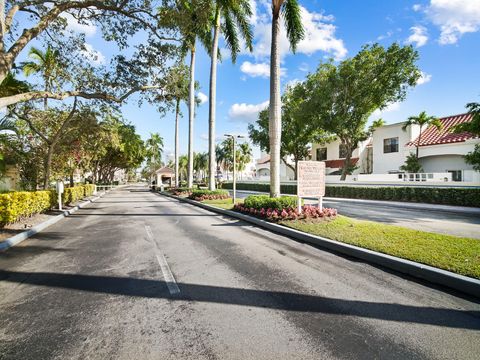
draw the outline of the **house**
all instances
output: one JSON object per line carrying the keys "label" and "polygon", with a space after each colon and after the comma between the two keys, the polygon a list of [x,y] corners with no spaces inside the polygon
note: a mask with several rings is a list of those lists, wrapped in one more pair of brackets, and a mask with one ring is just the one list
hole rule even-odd
{"label": "house", "polygon": [[[312,144],[312,154],[313,160],[325,162],[326,171],[326,175],[339,175],[344,164],[346,153],[345,146],[338,139],[329,143],[321,144]],[[371,160],[372,156],[371,155],[372,150],[371,139],[359,143],[357,148],[353,151],[351,159],[351,164],[357,167],[352,174],[367,173],[371,173],[371,167],[372,169]]]}
{"label": "house", "polygon": [[[263,181],[270,181],[270,155],[265,153],[261,153],[261,158],[256,161],[255,165],[255,169],[256,179]],[[286,165],[284,161],[281,161],[280,166],[280,181],[290,181],[295,179],[295,174],[293,169]],[[293,165],[291,159],[287,157],[286,161],[291,165]]]}
{"label": "house", "polygon": [[430,126],[422,131],[421,138],[419,126],[409,126],[405,131],[401,130],[405,122],[380,127],[373,134],[373,174],[397,173],[409,154],[416,151],[417,143],[419,147],[419,161],[425,173],[446,173],[451,175],[452,181],[476,182],[480,180],[480,174],[473,170],[473,166],[466,163],[463,156],[474,150],[475,144],[480,143],[480,139],[474,135],[466,132],[458,134],[452,133],[452,128],[459,124],[471,121],[472,115],[467,113],[439,118],[442,125],[440,130],[434,126]]}
{"label": "house", "polygon": [[155,171],[154,179],[155,179],[157,187],[158,186],[167,182],[168,182],[169,186],[173,186],[173,182],[175,178],[175,174],[174,170],[168,167],[163,167]]}

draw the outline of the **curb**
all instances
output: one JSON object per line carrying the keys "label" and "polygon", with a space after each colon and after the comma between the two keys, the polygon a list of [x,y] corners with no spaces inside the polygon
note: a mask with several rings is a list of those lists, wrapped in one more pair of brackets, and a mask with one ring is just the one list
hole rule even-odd
{"label": "curb", "polygon": [[229,210],[218,208],[192,200],[175,196],[167,193],[159,193],[165,196],[200,207],[207,210],[239,219],[253,224],[276,233],[304,242],[314,244],[323,248],[363,260],[367,262],[382,266],[386,268],[443,286],[474,296],[480,298],[480,280],[457,274],[427,265],[385,254],[344,243],[292,229],[256,218]]}
{"label": "curb", "polygon": [[[346,203],[353,203],[386,207],[391,207],[416,210],[425,210],[439,212],[443,212],[473,215],[480,215],[480,208],[476,207],[470,207],[436,204],[420,203],[408,202],[390,201],[374,200],[333,197],[324,197],[323,201],[336,201]],[[237,190],[237,193],[267,194],[269,193],[264,192],[244,190]],[[288,196],[296,196],[292,194],[281,194]],[[306,197],[309,200],[316,200],[318,199]],[[232,192],[231,188],[225,190]]]}
{"label": "curb", "polygon": [[32,236],[40,232],[46,228],[56,223],[62,219],[69,216],[87,205],[94,202],[104,196],[108,192],[104,192],[98,196],[88,200],[75,206],[74,208],[67,210],[60,214],[46,221],[41,223],[34,226],[28,230],[20,233],[12,237],[6,239],[0,242],[0,252],[5,251],[10,248],[18,244]]}

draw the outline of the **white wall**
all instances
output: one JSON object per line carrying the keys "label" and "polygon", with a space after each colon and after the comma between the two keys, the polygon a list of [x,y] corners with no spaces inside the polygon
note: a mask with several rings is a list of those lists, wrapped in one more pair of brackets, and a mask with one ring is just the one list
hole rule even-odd
{"label": "white wall", "polygon": [[[409,127],[406,131],[401,130],[404,122],[400,123],[383,126],[375,130],[373,137],[373,174],[384,174],[390,171],[398,171],[400,166],[404,164],[410,150],[405,148],[406,144],[414,139],[418,136],[418,126]],[[398,136],[399,140],[399,151],[394,153],[384,153],[383,144],[384,139],[397,137]]]}
{"label": "white wall", "polygon": [[[312,144],[312,160],[317,161],[319,160],[316,157],[317,153],[316,149],[323,148],[327,148],[327,160],[335,160],[344,159],[339,157],[339,149],[341,141],[340,140],[336,140],[332,142],[325,144]],[[365,159],[367,154],[366,151],[366,147],[370,140],[359,143],[357,148],[353,151],[352,156],[354,158],[359,158],[358,164],[358,169],[353,173],[355,174],[367,171],[366,168]]]}
{"label": "white wall", "polygon": [[449,170],[472,170],[473,166],[465,163],[464,159],[462,155],[441,155],[437,156],[433,156],[423,157],[419,158],[420,164],[422,165],[424,172],[445,172]]}

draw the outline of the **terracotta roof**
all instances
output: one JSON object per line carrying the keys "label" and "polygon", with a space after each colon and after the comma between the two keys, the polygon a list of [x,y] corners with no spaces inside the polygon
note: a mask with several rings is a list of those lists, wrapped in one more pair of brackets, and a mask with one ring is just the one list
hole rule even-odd
{"label": "terracotta roof", "polygon": [[[344,164],[345,159],[339,159],[337,160],[329,160],[325,161],[325,167],[328,168],[341,168],[345,165]],[[351,158],[350,160],[352,165],[354,165],[358,162],[359,158],[357,157],[355,158]]]}
{"label": "terracotta roof", "polygon": [[258,165],[262,164],[266,164],[266,163],[270,162],[270,155],[266,155],[266,156],[258,160],[257,163]]}
{"label": "terracotta roof", "polygon": [[[443,144],[463,142],[469,139],[477,138],[476,136],[470,133],[466,132],[456,134],[449,130],[454,126],[466,122],[470,122],[472,118],[471,114],[466,113],[464,114],[457,115],[441,118],[439,119],[443,126],[441,130],[432,125],[423,131],[421,135],[421,140],[419,146],[426,146]],[[406,144],[408,146],[417,146],[418,138]]]}
{"label": "terracotta roof", "polygon": [[163,167],[159,169],[154,173],[159,174],[173,174],[174,172],[174,170],[168,167]]}

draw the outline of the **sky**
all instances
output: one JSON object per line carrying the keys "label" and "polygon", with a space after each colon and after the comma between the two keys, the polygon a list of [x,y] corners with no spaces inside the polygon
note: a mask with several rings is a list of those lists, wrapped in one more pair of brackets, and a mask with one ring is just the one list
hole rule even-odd
{"label": "sky", "polygon": [[[418,65],[423,74],[416,87],[410,90],[404,102],[391,104],[381,113],[377,111],[372,115],[372,119],[381,117],[388,123],[400,122],[425,110],[428,114],[441,117],[465,112],[465,105],[469,102],[480,102],[480,0],[396,0],[392,1],[374,0],[299,0],[306,37],[298,46],[296,54],[291,53],[283,27],[280,42],[282,77],[282,89],[287,83],[303,80],[309,72],[313,72],[321,61],[333,59],[337,62],[355,55],[363,45],[377,42],[386,47],[392,43],[411,44],[418,50],[420,57]],[[217,85],[217,137],[219,142],[225,133],[247,135],[247,125],[255,121],[259,111],[268,106],[269,92],[269,62],[271,19],[270,2],[266,0],[252,1],[254,13],[250,20],[254,33],[254,50],[251,54],[245,50],[238,56],[236,64],[232,64],[227,51],[222,48],[223,62],[218,65]],[[122,108],[123,116],[134,124],[144,140],[153,132],[158,132],[164,139],[166,156],[174,150],[174,113],[161,117],[152,105],[144,104],[139,108],[134,95]],[[195,124],[194,150],[198,152],[208,151],[208,92],[210,61],[204,50],[200,49],[197,56],[196,77],[200,84],[199,97],[202,101],[198,109]],[[92,62],[106,64],[117,49],[115,45],[103,42],[99,29],[92,25],[80,25],[68,18],[71,29],[85,33]],[[180,128],[180,153],[187,152],[188,121],[186,104],[183,104]],[[254,150],[255,157],[259,157],[259,149]]]}

